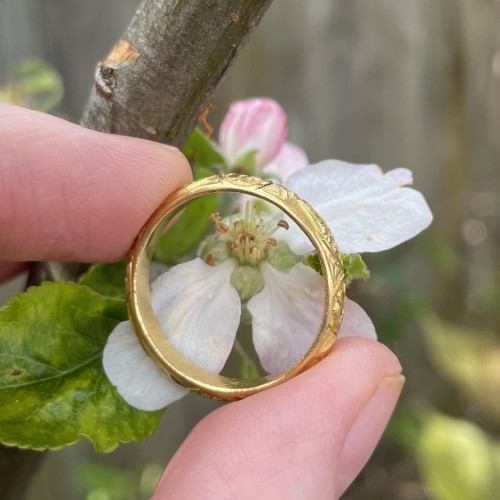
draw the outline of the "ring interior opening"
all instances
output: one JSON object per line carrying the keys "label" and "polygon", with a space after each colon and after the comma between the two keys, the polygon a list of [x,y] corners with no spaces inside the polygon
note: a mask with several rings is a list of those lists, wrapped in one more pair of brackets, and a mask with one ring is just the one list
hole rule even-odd
{"label": "ring interior opening", "polygon": [[261,199],[237,193],[217,193],[203,196],[182,205],[161,221],[151,236],[146,258],[150,259],[151,303],[158,323],[172,345],[186,358],[201,368],[228,377],[227,384],[234,378],[240,387],[260,383],[288,371],[302,359],[314,341],[322,320],[324,305],[324,281],[318,269],[318,260],[309,258],[315,253],[312,243],[307,253],[294,253],[294,236],[302,232],[298,225],[272,204]]}

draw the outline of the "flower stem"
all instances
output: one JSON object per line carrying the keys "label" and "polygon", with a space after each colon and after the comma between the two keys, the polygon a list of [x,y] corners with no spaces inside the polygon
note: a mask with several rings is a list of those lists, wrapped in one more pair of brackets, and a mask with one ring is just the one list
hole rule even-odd
{"label": "flower stem", "polygon": [[254,378],[261,376],[260,371],[256,364],[246,352],[240,342],[236,339],[234,343],[234,351],[238,356],[240,364],[241,377],[245,379]]}

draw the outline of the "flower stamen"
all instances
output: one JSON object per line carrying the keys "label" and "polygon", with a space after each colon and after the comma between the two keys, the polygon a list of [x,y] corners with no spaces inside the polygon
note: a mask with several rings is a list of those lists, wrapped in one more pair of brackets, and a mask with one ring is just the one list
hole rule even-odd
{"label": "flower stamen", "polygon": [[254,261],[257,262],[260,260],[261,256],[260,250],[256,247],[254,246],[251,251],[251,256]]}
{"label": "flower stamen", "polygon": [[[263,259],[267,258],[267,250],[277,246],[277,239],[271,236],[280,228],[288,229],[288,223],[281,219],[277,223],[266,215],[256,214],[255,206],[251,203],[247,201],[244,212],[244,216],[236,216],[223,222],[219,212],[214,212],[209,215],[209,219],[215,223],[215,227],[217,234],[216,238],[222,245],[226,245],[230,255],[237,259],[240,264],[255,266]],[[212,258],[211,262],[219,263],[220,260]]]}
{"label": "flower stamen", "polygon": [[286,220],[280,219],[277,224],[278,227],[283,228],[286,230],[290,229],[289,228],[289,224],[285,221]]}
{"label": "flower stamen", "polygon": [[229,229],[228,225],[222,222],[217,222],[216,227],[216,231],[221,234],[225,234],[228,233]]}

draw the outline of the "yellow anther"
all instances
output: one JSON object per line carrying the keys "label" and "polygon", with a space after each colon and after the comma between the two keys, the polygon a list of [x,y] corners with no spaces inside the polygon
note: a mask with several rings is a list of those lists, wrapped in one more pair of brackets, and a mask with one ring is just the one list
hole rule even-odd
{"label": "yellow anther", "polygon": [[260,251],[257,247],[253,247],[251,251],[251,256],[253,260],[257,262],[260,260],[260,255],[261,257]]}

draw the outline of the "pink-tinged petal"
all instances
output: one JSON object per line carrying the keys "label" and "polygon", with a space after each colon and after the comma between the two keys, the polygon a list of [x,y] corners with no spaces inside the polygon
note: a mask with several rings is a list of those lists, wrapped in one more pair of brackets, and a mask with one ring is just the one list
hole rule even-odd
{"label": "pink-tinged petal", "polygon": [[295,144],[285,142],[277,155],[270,163],[264,166],[263,171],[264,173],[273,175],[284,181],[293,173],[309,165],[309,160],[304,150]]}
{"label": "pink-tinged petal", "polygon": [[411,170],[404,168],[396,168],[385,173],[384,177],[388,181],[392,182],[395,187],[399,187],[411,185],[413,184],[413,176]]}
{"label": "pink-tinged petal", "polygon": [[355,336],[377,340],[377,336],[375,328],[371,320],[365,311],[355,302],[349,299],[346,299],[344,305],[344,315],[338,337],[341,338]]}
{"label": "pink-tinged petal", "polygon": [[221,125],[219,140],[222,152],[229,164],[234,167],[236,162],[246,154],[255,150],[256,154],[257,166],[261,167],[267,164],[277,155],[285,140],[287,133],[287,121],[286,114],[278,103],[273,100],[265,98],[254,98],[233,102]]}
{"label": "pink-tinged petal", "polygon": [[[329,226],[342,252],[347,253],[377,252],[389,249],[415,236],[432,222],[432,214],[422,194],[416,190],[406,187],[400,187],[401,181],[407,182],[409,178],[407,171],[386,175],[375,165],[360,165],[334,160],[326,160],[296,172],[287,179],[286,184],[288,188],[310,203]],[[312,250],[312,245],[302,232],[292,228],[283,236],[294,252],[302,254]]]}
{"label": "pink-tinged petal", "polygon": [[301,263],[297,264],[287,273],[282,273],[267,263],[262,263],[260,267],[265,279],[265,285],[262,291],[251,298],[247,305],[248,309],[252,316],[253,340],[255,348],[264,369],[271,373],[279,373],[291,368],[307,351],[313,342],[322,318],[324,289],[323,278],[309,267]]}
{"label": "pink-tinged petal", "polygon": [[116,386],[118,392],[127,403],[136,408],[147,411],[155,411],[164,407],[187,394],[187,390],[176,383],[157,366],[154,362],[145,352],[139,342],[130,322],[126,321],[117,325],[109,337],[103,353],[103,364],[104,370],[111,383]]}
{"label": "pink-tinged petal", "polygon": [[198,258],[191,261],[175,266],[158,278],[152,285],[152,304],[162,328],[172,344],[185,356],[202,368],[218,373],[223,367],[231,351],[240,320],[241,302],[237,292],[230,283],[230,277],[236,266],[236,261],[230,259],[216,266],[210,266]]}

